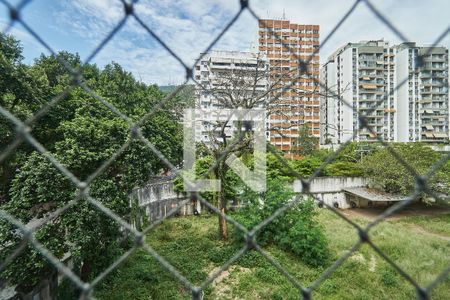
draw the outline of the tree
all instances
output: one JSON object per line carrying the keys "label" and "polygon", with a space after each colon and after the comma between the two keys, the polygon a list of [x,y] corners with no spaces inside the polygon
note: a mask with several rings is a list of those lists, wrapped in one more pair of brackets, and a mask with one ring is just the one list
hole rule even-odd
{"label": "tree", "polygon": [[[19,119],[24,121],[32,115],[42,104],[41,100],[44,95],[46,82],[41,73],[22,63],[22,48],[19,42],[11,36],[0,33],[0,106],[12,113]],[[27,155],[31,151],[31,147],[24,143],[13,152],[9,157],[4,160],[0,166],[0,203],[8,201],[8,197],[10,183],[14,175],[14,171]],[[11,144],[16,138],[13,124],[4,117],[0,117],[0,152],[3,152],[7,146]]]}
{"label": "tree", "polygon": [[177,91],[176,95],[167,100],[168,106],[172,109],[173,113],[181,118],[186,108],[191,108],[195,107],[196,97],[195,89],[195,85],[189,84],[181,86],[166,86],[164,89],[160,88],[165,94],[166,97]]}
{"label": "tree", "polygon": [[[297,174],[303,177],[308,177],[312,175],[316,169],[317,169],[322,165],[322,161],[315,157],[311,157],[309,156],[299,160],[292,160],[291,159],[290,164]],[[293,176],[294,178],[297,176]]]}
{"label": "tree", "polygon": [[363,174],[360,164],[354,162],[342,161],[337,161],[329,164],[325,167],[325,174],[328,176],[342,176],[353,177],[362,176]]}
{"label": "tree", "polygon": [[[411,174],[387,149],[383,147],[364,157],[360,162],[360,166],[366,176],[372,180],[374,185],[387,192],[405,195],[410,194],[415,189],[415,179]],[[400,144],[391,145],[397,154],[420,175],[425,175],[428,170],[443,156],[422,143],[410,143]],[[447,194],[450,187],[449,174],[449,164],[447,163],[428,182],[430,188],[436,192]]]}
{"label": "tree", "polygon": [[319,138],[311,134],[311,130],[309,126],[307,125],[302,125],[300,126],[299,127],[299,132],[298,137],[296,141],[295,148],[295,153],[301,156],[306,156],[312,154],[318,147],[319,142]]}
{"label": "tree", "polygon": [[[213,159],[213,163],[209,174],[204,174],[207,177],[221,180],[221,188],[216,194],[217,206],[221,214],[219,214],[218,226],[220,235],[224,240],[228,238],[227,222],[225,216],[227,212],[227,206],[228,200],[227,191],[234,190],[233,181],[229,178],[234,178],[233,173],[225,161],[232,155],[242,158],[248,158],[248,154],[252,152],[253,148],[253,134],[251,129],[251,125],[247,122],[238,121],[234,124],[229,118],[225,120],[220,119],[216,121],[212,121],[208,123],[209,129],[209,142],[206,148]],[[227,72],[216,72],[214,81],[209,82],[207,86],[201,86],[201,93],[206,93],[211,96],[213,103],[218,107],[224,109],[249,109],[265,107],[268,105],[268,96],[272,89],[267,89],[269,68],[266,61],[257,56],[253,66],[242,66]],[[229,131],[229,127],[233,128],[234,132]]]}
{"label": "tree", "polygon": [[[291,82],[293,77],[311,80],[301,68],[290,68],[286,71],[286,67],[281,65],[281,60],[272,60],[270,69],[266,60],[258,55],[249,63],[235,62],[234,67],[217,71],[210,70],[212,79],[206,82],[202,81],[198,91],[199,99],[208,96],[213,99],[211,106],[226,109],[245,109],[264,108],[268,111],[267,118],[274,116],[274,120],[287,120],[283,122],[275,122],[271,123],[270,131],[274,134],[278,134],[290,140],[292,138],[284,133],[288,130],[297,127],[308,117],[299,118],[303,121],[294,121],[292,117],[292,104],[300,110],[294,114],[304,114],[301,108],[305,100],[300,98],[308,97],[319,94],[319,84],[313,81],[308,83],[313,88],[304,88],[299,84],[286,85],[286,82]],[[220,179],[223,184],[229,167],[225,162],[231,154],[243,157],[252,151],[252,131],[241,130],[245,122],[237,122],[235,134],[230,136],[227,130],[233,127],[230,121],[208,123],[209,129],[209,144],[210,154],[214,159],[216,164],[212,178]],[[302,126],[302,135],[298,141],[300,152],[304,154],[311,153],[317,147],[318,139],[311,135],[307,126]],[[218,193],[218,207],[221,212],[219,216],[219,230],[223,239],[227,239],[227,226],[225,217],[227,202],[222,189]],[[282,98],[288,94],[295,94],[298,98],[287,103]],[[232,149],[226,149],[230,145],[234,145]],[[270,72],[276,69],[281,72]],[[225,148],[228,152],[224,155]]]}
{"label": "tree", "polygon": [[[71,87],[66,97],[48,111],[33,127],[32,133],[52,154],[62,164],[80,180],[85,180],[119,149],[127,140],[130,144],[121,155],[89,184],[89,195],[121,217],[128,220],[131,210],[128,196],[132,189],[147,182],[150,176],[166,168],[165,164],[139,140],[132,139],[129,125],[79,86]],[[14,78],[10,82],[16,82],[17,88],[0,85],[1,105],[22,119],[30,116],[54,97],[70,87],[72,77],[56,58],[61,57],[74,67],[81,70],[85,84],[135,122],[151,111],[165,95],[155,86],[150,86],[135,80],[133,76],[115,63],[109,64],[102,70],[94,65],[82,65],[78,56],[66,52],[48,56],[43,55],[30,66],[20,65],[20,48],[14,39],[6,39],[11,47],[6,47],[2,39],[0,57],[1,76]],[[70,253],[75,265],[73,270],[79,273],[82,280],[90,280],[107,266],[121,249],[119,244],[122,234],[118,224],[82,197],[78,203],[57,217],[38,227],[35,237],[58,258]],[[2,193],[3,202],[0,207],[26,224],[37,224],[76,197],[77,191],[75,185],[50,163],[47,159],[26,144],[12,154],[11,163],[1,165],[8,170]],[[179,117],[175,112],[174,103],[170,103],[140,125],[142,134],[151,142],[174,164],[180,164],[182,149],[182,137]],[[23,251],[6,269],[3,276],[12,283],[18,284],[18,289],[29,290],[43,277],[47,276],[55,269],[40,254],[28,245]],[[0,243],[3,247],[0,256],[1,262],[20,245],[22,236],[18,230],[4,220],[0,224]],[[7,138],[0,141],[2,150],[14,139],[12,126],[2,117],[0,127],[3,132],[8,132]],[[29,93],[19,94],[23,86],[29,86]]]}

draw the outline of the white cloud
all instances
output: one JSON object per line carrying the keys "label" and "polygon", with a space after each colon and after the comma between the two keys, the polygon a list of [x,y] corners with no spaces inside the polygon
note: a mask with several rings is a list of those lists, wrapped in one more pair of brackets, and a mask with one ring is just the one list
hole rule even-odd
{"label": "white cloud", "polygon": [[[186,64],[191,65],[195,59],[214,39],[239,10],[239,1],[225,0],[206,0],[202,1],[182,0],[162,0],[158,1],[141,1],[134,7],[137,14]],[[144,81],[162,84],[183,82],[184,70],[136,21],[130,21],[125,27],[96,58],[96,62],[103,64],[113,60],[119,62],[135,74],[137,78],[141,77]],[[412,41],[429,44],[448,27],[448,12],[450,8],[450,2],[446,0],[420,1],[407,1],[371,0],[374,4],[394,25]],[[325,0],[308,1],[304,0],[261,0],[250,2],[253,9],[260,17],[281,18],[284,10],[287,19],[300,24],[320,24],[322,41],[353,4],[354,0],[329,1]],[[55,13],[58,23],[69,27],[71,33],[85,36],[91,46],[96,44],[117,24],[124,14],[123,7],[118,0],[91,1],[87,0],[64,1],[63,10]],[[398,37],[370,11],[365,3],[361,2],[353,13],[323,47],[320,52],[323,61],[336,49],[347,42],[371,39],[384,39],[399,42]],[[247,50],[255,39],[257,27],[257,22],[247,11],[242,16],[222,38],[215,48],[234,50]],[[450,45],[448,37],[442,44]]]}

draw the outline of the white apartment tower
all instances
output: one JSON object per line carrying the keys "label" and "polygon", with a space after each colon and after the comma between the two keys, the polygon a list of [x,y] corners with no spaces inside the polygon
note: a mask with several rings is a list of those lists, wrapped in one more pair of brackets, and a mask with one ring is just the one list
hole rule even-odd
{"label": "white apartment tower", "polygon": [[[415,43],[405,43],[391,47],[387,41],[379,40],[347,44],[331,55],[321,70],[321,80],[324,84],[321,94],[321,144],[341,144],[348,140],[369,142],[381,139],[388,142],[400,142],[419,141],[437,143],[448,143],[449,131],[448,62],[448,49],[441,47],[417,47]],[[360,129],[360,115],[367,115],[367,122],[372,130],[366,128]],[[418,59],[423,55],[423,65]]]}
{"label": "white apartment tower", "polygon": [[419,141],[426,142],[439,143],[448,142],[449,134],[449,115],[448,66],[448,49],[441,47],[419,47],[414,43],[405,43],[395,47],[396,49],[396,73],[397,83],[402,83],[407,77],[407,81],[398,88],[397,93],[398,104],[397,105],[397,141],[402,142]]}
{"label": "white apartment tower", "polygon": [[[203,110],[224,108],[229,109],[242,109],[265,108],[267,99],[268,79],[269,66],[265,55],[251,52],[231,51],[210,51],[204,55],[195,67],[194,72],[194,77],[196,81],[196,93],[197,99],[196,108]],[[195,138],[196,142],[204,142],[207,146],[210,142],[211,134],[214,130],[214,124],[207,121],[197,123]],[[226,132],[227,136],[231,136],[234,130],[232,125],[227,127]]]}

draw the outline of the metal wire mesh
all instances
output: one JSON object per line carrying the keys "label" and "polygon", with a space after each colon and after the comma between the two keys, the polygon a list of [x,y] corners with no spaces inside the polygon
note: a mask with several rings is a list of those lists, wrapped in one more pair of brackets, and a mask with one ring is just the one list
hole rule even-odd
{"label": "metal wire mesh", "polygon": [[[141,27],[184,67],[186,79],[183,85],[174,90],[140,120],[135,123],[106,100],[89,88],[83,79],[80,70],[72,68],[68,62],[64,61],[38,33],[33,30],[21,16],[21,11],[32,0],[23,0],[15,7],[4,0],[0,0],[9,12],[10,21],[4,32],[8,32],[17,22],[45,48],[56,57],[72,76],[72,86],[55,97],[45,105],[29,119],[22,121],[4,108],[0,106],[0,114],[15,125],[16,139],[0,153],[0,164],[21,144],[26,142],[45,157],[66,177],[78,188],[77,197],[41,220],[38,225],[28,226],[4,210],[0,210],[0,218],[8,221],[23,233],[22,241],[19,247],[0,264],[0,272],[22,252],[27,244],[31,245],[49,261],[60,272],[66,276],[82,291],[80,299],[94,299],[92,293],[95,286],[139,248],[144,249],[181,283],[191,291],[193,299],[200,299],[203,291],[223,272],[250,249],[256,250],[264,257],[299,290],[299,297],[310,300],[312,292],[356,251],[364,244],[368,245],[416,289],[418,299],[428,299],[433,288],[448,277],[450,270],[450,265],[426,286],[422,286],[387,255],[371,240],[369,231],[389,216],[407,206],[421,193],[425,193],[433,197],[438,198],[428,187],[427,182],[445,162],[450,159],[450,155],[446,155],[424,175],[420,175],[397,153],[393,147],[377,135],[379,140],[416,180],[416,190],[404,200],[389,208],[365,227],[361,227],[335,208],[317,199],[321,203],[347,223],[354,227],[359,238],[352,247],[321,274],[309,287],[302,284],[257,244],[256,234],[271,222],[300,201],[302,195],[298,194],[294,201],[279,209],[272,215],[250,231],[237,222],[230,215],[223,215],[227,220],[239,229],[246,238],[246,245],[217,270],[210,274],[204,282],[197,286],[191,282],[145,241],[145,235],[169,217],[174,215],[180,207],[174,208],[163,217],[140,232],[89,194],[89,185],[127,149],[133,139],[140,141],[161,159],[167,167],[180,176],[184,176],[158,149],[158,145],[153,144],[142,134],[140,126],[183,89],[190,78],[200,86],[193,76],[193,67],[201,60],[201,56],[192,67],[188,65],[139,16],[139,12],[134,9],[137,1],[129,2],[122,0],[123,8],[123,16],[118,23],[87,57],[83,64],[89,63],[102,50],[124,25],[128,19],[135,19]],[[128,124],[130,136],[121,148],[84,181],[76,177],[33,137],[31,127],[34,123],[67,96],[71,89],[78,85]],[[102,212],[136,237],[134,246],[90,282],[83,282],[71,269],[66,266],[40,243],[34,236],[34,232],[40,227],[60,215],[79,202],[84,197],[96,209]],[[320,50],[339,29],[346,19],[351,16],[358,6],[364,5],[402,41],[407,42],[407,38],[369,0],[357,0],[323,40],[319,48],[312,54],[310,60]],[[308,178],[303,178],[285,162],[285,158],[280,156],[273,146],[269,146],[269,150],[275,155],[279,161],[301,180],[304,194],[316,198],[309,190],[310,183],[343,151],[351,139],[344,143]],[[217,37],[202,51],[206,54],[239,19],[244,11],[248,11],[255,19],[260,19],[251,6],[251,1],[239,0],[240,10],[226,25]],[[192,196],[218,215],[222,212],[207,201],[199,194],[193,192]],[[231,144],[225,149],[220,157],[210,169],[211,170],[232,150],[235,144]],[[365,115],[360,115],[361,128],[366,128],[373,133],[373,129],[369,126]],[[450,26],[438,36],[433,45],[437,45],[450,31]],[[300,65],[306,66],[311,60],[303,61],[300,57],[296,57]],[[396,90],[407,82],[406,78],[393,89]],[[336,95],[339,100],[352,109],[352,106]],[[390,96],[392,92],[385,94],[379,103]],[[302,68],[301,75],[308,74],[307,68]],[[285,48],[291,47],[280,40]],[[323,83],[316,80],[320,86],[324,87]],[[188,178],[183,178],[193,187]],[[287,85],[283,90],[291,88]],[[369,114],[374,110],[367,110]]]}

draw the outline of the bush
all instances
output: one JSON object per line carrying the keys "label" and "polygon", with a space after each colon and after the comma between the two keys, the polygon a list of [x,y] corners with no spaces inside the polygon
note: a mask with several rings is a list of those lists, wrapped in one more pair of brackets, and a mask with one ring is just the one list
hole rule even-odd
{"label": "bush", "polygon": [[328,255],[327,250],[327,244],[326,239],[321,229],[317,225],[311,226],[310,222],[305,222],[300,219],[291,227],[287,233],[287,238],[281,244],[284,248],[289,249],[294,253],[300,256],[309,264],[316,266],[323,265],[326,260]]}
{"label": "bush", "polygon": [[[289,251],[297,255],[306,263],[313,266],[319,266],[323,265],[327,262],[328,252],[328,247],[326,238],[321,227],[315,219],[317,212],[313,200],[303,199],[297,204],[272,221],[259,232],[257,236],[258,244],[263,245],[273,243],[284,250]],[[282,207],[288,204],[294,196],[293,192],[289,189],[279,180],[268,180],[268,187],[266,192],[258,194],[250,190],[246,190],[242,197],[247,206],[234,216],[237,221],[250,230],[255,226],[270,216]],[[235,229],[236,240],[241,243],[245,240],[239,230]]]}
{"label": "bush", "polygon": [[[244,227],[250,230],[260,223],[262,219],[260,215],[254,212],[250,212],[250,209],[245,209],[246,214],[241,211],[233,215],[233,218],[240,224]],[[243,232],[238,228],[234,226],[233,227],[234,233],[234,237],[237,241],[242,242],[246,241],[245,240],[245,236]],[[262,244],[262,240],[261,242],[258,238],[258,243]]]}
{"label": "bush", "polygon": [[277,226],[277,232],[273,239],[284,249],[292,252],[302,258],[304,262],[313,266],[320,266],[326,263],[328,256],[328,250],[327,241],[322,229],[318,222],[314,219],[317,213],[313,200],[302,200],[299,204],[286,214],[286,217],[279,220],[275,226]]}

